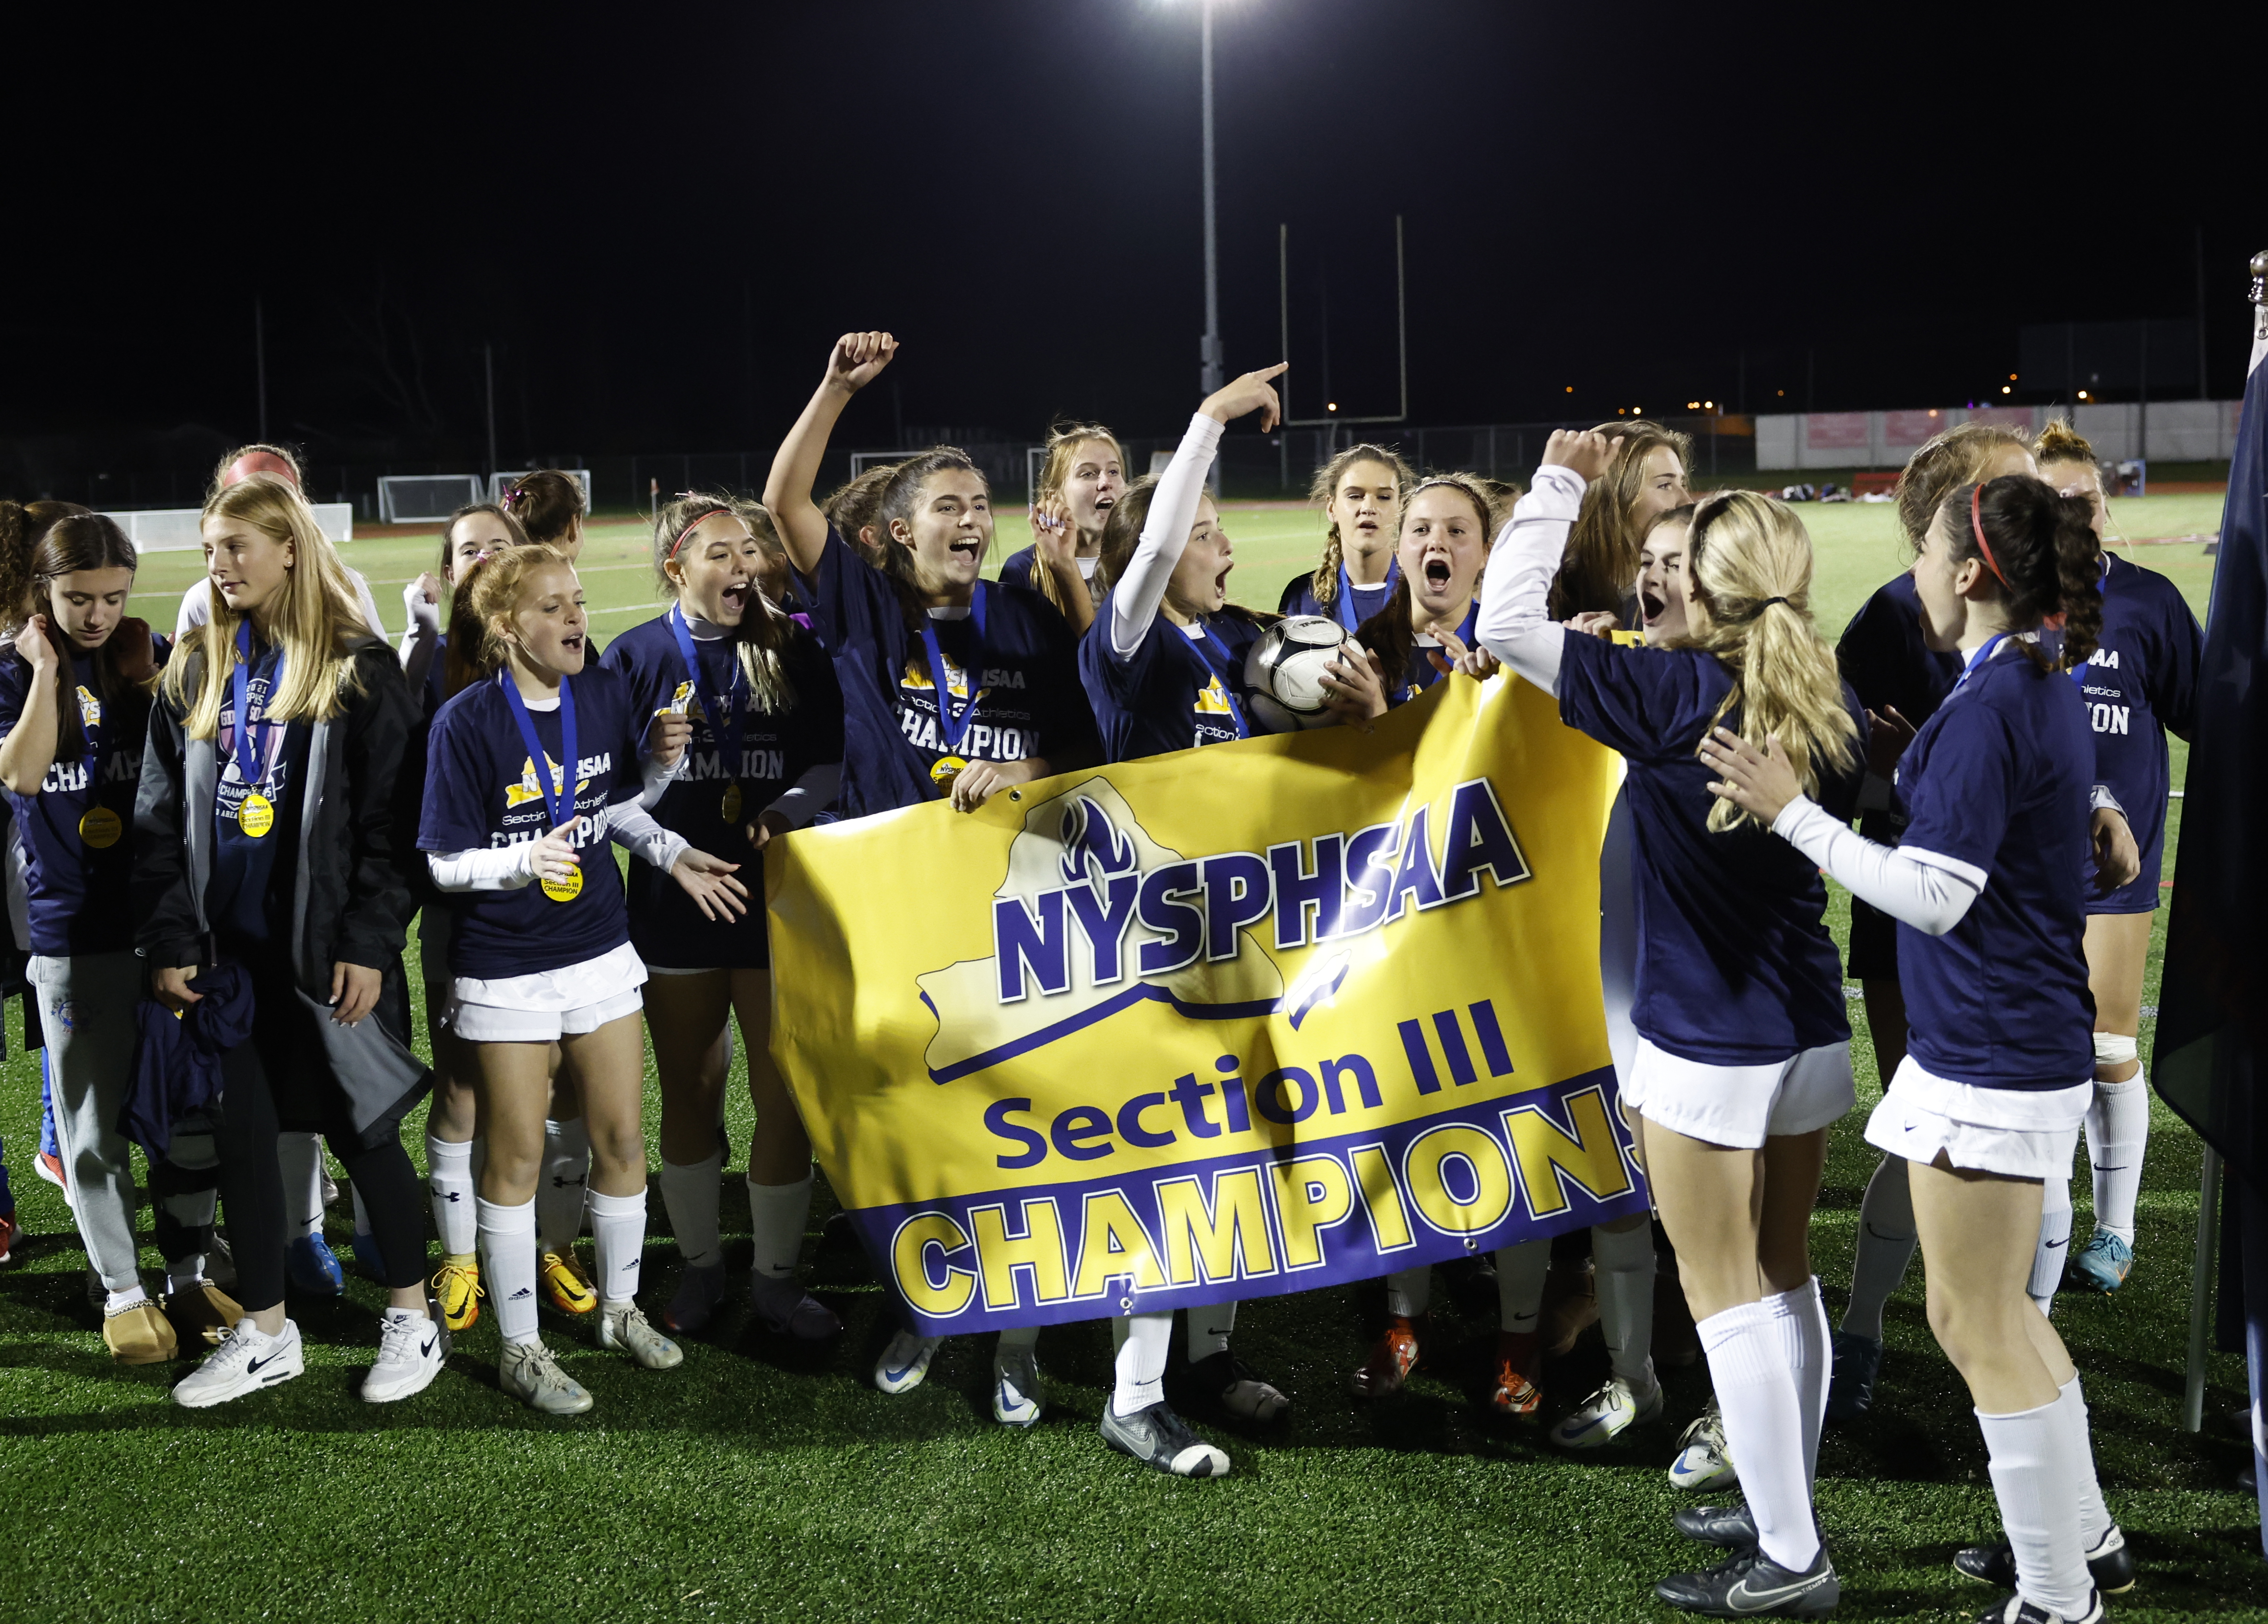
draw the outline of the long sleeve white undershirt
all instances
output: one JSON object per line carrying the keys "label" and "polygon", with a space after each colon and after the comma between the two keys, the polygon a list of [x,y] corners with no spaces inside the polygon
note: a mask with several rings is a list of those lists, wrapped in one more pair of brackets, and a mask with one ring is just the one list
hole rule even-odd
{"label": "long sleeve white undershirt", "polygon": [[398,647],[398,658],[412,695],[421,693],[439,645],[439,605],[426,601],[416,580],[406,584],[402,595],[408,622]]}
{"label": "long sleeve white undershirt", "polygon": [[[534,879],[534,841],[523,841],[500,848],[475,848],[453,853],[427,854],[428,867],[438,888],[446,891],[498,891],[522,888]],[[667,873],[690,845],[683,836],[662,827],[643,808],[631,804],[615,807],[604,814],[608,838],[661,871]]]}
{"label": "long sleeve white undershirt", "polygon": [[1774,830],[1861,900],[1933,936],[1944,935],[1957,925],[1980,893],[1988,877],[1985,871],[1959,860],[1909,846],[1889,847],[1863,838],[1805,795],[1790,801],[1772,824]]}
{"label": "long sleeve white undershirt", "polygon": [[1476,630],[1480,641],[1505,665],[1554,696],[1567,630],[1549,619],[1549,596],[1587,484],[1581,476],[1565,467],[1547,465],[1537,468],[1534,485],[1519,501],[1491,548]]}
{"label": "long sleeve white undershirt", "polygon": [[1205,482],[1226,425],[1202,413],[1195,415],[1173,459],[1153,492],[1147,519],[1132,557],[1113,588],[1108,646],[1122,659],[1130,658],[1143,644],[1160,610],[1171,577],[1189,542]]}
{"label": "long sleeve white undershirt", "polygon": [[803,827],[820,811],[833,801],[839,790],[842,763],[816,764],[806,770],[793,785],[765,809],[785,817],[791,829]]}

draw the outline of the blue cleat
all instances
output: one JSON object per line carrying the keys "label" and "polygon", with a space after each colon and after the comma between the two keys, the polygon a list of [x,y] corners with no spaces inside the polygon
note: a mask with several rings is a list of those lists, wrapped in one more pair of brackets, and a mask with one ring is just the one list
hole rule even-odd
{"label": "blue cleat", "polygon": [[1837,1422],[1855,1420],[1870,1407],[1885,1351],[1885,1342],[1837,1329],[1833,1337],[1833,1367],[1825,1418]]}
{"label": "blue cleat", "polygon": [[2132,1248],[2115,1236],[2098,1229],[2084,1250],[2073,1259],[2068,1270],[2075,1283],[2086,1289],[2106,1295],[2116,1293],[2129,1276],[2134,1261]]}
{"label": "blue cleat", "polygon": [[292,1288],[306,1295],[337,1296],[344,1293],[344,1273],[338,1260],[321,1234],[312,1234],[292,1240],[287,1247],[286,1262],[287,1277]]}

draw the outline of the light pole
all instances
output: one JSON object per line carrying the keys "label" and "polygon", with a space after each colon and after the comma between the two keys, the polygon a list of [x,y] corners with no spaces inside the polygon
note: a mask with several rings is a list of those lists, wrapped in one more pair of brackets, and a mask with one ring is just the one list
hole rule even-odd
{"label": "light pole", "polygon": [[1216,237],[1212,42],[1213,0],[1200,0],[1201,18],[1205,301],[1206,328],[1201,341],[1201,390],[1207,396],[1219,389],[1224,381],[1223,351],[1219,334]]}

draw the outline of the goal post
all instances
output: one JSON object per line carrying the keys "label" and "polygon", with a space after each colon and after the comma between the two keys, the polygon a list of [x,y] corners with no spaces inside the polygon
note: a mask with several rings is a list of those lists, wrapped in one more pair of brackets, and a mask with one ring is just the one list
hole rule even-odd
{"label": "goal post", "polygon": [[485,481],[478,475],[385,476],[379,480],[380,521],[389,524],[441,521],[460,508],[485,500]]}

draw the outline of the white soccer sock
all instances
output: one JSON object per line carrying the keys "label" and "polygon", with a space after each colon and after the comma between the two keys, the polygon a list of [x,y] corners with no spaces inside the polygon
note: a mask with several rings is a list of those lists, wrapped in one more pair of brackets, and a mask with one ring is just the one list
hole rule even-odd
{"label": "white soccer sock", "polygon": [[1917,1248],[1917,1236],[1904,1161],[1885,1155],[1870,1179],[1862,1201],[1849,1300],[1840,1329],[1877,1341],[1882,1340],[1882,1311],[1888,1298],[1900,1285]]}
{"label": "white soccer sock", "polygon": [[1234,1301],[1191,1308],[1186,1311],[1185,1332],[1188,1358],[1193,1364],[1216,1353],[1227,1353],[1237,1315],[1237,1304]]}
{"label": "white soccer sock", "polygon": [[2043,1316],[2051,1316],[2054,1297],[2067,1260],[2073,1221],[2068,1170],[2043,1179],[2043,1207],[2035,1257],[2027,1291]]}
{"label": "white soccer sock", "polygon": [[488,1296],[497,1315],[501,1339],[507,1343],[532,1343],[540,1340],[538,1325],[536,1208],[534,1200],[508,1206],[475,1198],[478,1253]]}
{"label": "white soccer sock", "polygon": [[619,1308],[634,1299],[639,1288],[645,1229],[646,1192],[642,1188],[634,1195],[613,1196],[594,1190],[589,1192],[588,1204],[593,1237],[594,1271],[603,1308]]}
{"label": "white soccer sock", "polygon": [[1421,1265],[1416,1267],[1395,1272],[1387,1276],[1387,1304],[1389,1314],[1412,1319],[1426,1312],[1430,1301],[1432,1273],[1430,1266]]}
{"label": "white soccer sock", "polygon": [[1771,1560],[1791,1571],[1804,1572],[1815,1561],[1819,1548],[1805,1467],[1802,1412],[1770,1304],[1760,1301],[1726,1310],[1697,1322],[1722,1415],[1728,1449],[1756,1521],[1760,1547]]}
{"label": "white soccer sock", "polygon": [[1539,1327],[1541,1305],[1550,1259],[1550,1240],[1541,1239],[1496,1249],[1493,1255],[1498,1288],[1501,1330],[1514,1333],[1535,1333]]}
{"label": "white soccer sock", "polygon": [[2113,1524],[2099,1487],[2088,1426],[2088,1410],[2081,1392],[2080,1377],[2077,1374],[2061,1387],[2053,1410],[2063,1433],[2066,1467],[2076,1467],[2071,1472],[2077,1488],[2079,1524],[2082,1553],[2097,1544]]}
{"label": "white soccer sock", "polygon": [[2010,1415],[1977,1414],[1988,1448],[1990,1473],[2002,1518],[2003,1531],[2014,1552],[2018,1592],[2029,1601],[2070,1619],[2085,1612],[2091,1584],[2079,1528],[2079,1491],[2074,1474],[2083,1462],[2067,1446],[2068,1426],[2058,1412],[2064,1399]]}
{"label": "white soccer sock", "polygon": [[125,1290],[107,1292],[105,1306],[106,1314],[114,1315],[148,1301],[146,1290],[142,1285],[137,1284]]}
{"label": "white soccer sock", "polygon": [[1802,1422],[1807,1483],[1815,1484],[1816,1457],[1832,1370],[1830,1332],[1815,1276],[1802,1286],[1764,1299],[1773,1313],[1773,1325],[1793,1377]]}
{"label": "white soccer sock", "polygon": [[1656,1260],[1651,1225],[1644,1224],[1621,1234],[1594,1225],[1591,1234],[1602,1334],[1609,1353],[1612,1374],[1624,1379],[1640,1399],[1653,1391],[1657,1382],[1650,1356]]}
{"label": "white soccer sock", "polygon": [[698,1163],[682,1165],[663,1161],[659,1181],[666,1208],[684,1262],[688,1267],[707,1268],[722,1265],[719,1181],[724,1160],[720,1151]]}
{"label": "white soccer sock", "polygon": [[754,1239],[753,1271],[756,1275],[789,1280],[797,1274],[813,1196],[814,1177],[807,1174],[801,1181],[775,1185],[747,1181]]}
{"label": "white soccer sock", "polygon": [[563,1122],[546,1121],[544,1159],[535,1197],[541,1250],[564,1254],[571,1250],[583,1226],[590,1160],[589,1142],[585,1121],[579,1118]]}
{"label": "white soccer sock", "polygon": [[322,1232],[322,1155],[319,1135],[286,1131],[276,1135],[276,1153],[282,1177],[287,1237],[293,1240]]}
{"label": "white soccer sock", "polygon": [[1112,1404],[1113,1414],[1123,1417],[1162,1400],[1162,1380],[1170,1351],[1173,1316],[1170,1311],[1116,1317],[1112,1321],[1116,1355],[1116,1383]]}
{"label": "white soccer sock", "polygon": [[167,1263],[167,1288],[169,1292],[183,1290],[199,1284],[203,1279],[205,1255],[201,1252]]}
{"label": "white soccer sock", "polygon": [[2086,1136],[2092,1163],[2095,1229],[2116,1236],[2131,1249],[2133,1244],[2136,1206],[2148,1133],[2150,1111],[2146,1074],[2139,1071],[2133,1078],[2120,1082],[2095,1081],[2094,1098],[2085,1116]]}
{"label": "white soccer sock", "polygon": [[472,1142],[456,1143],[438,1139],[429,1132],[426,1140],[431,1208],[445,1257],[462,1258],[475,1251],[477,1221],[475,1186],[471,1169]]}

